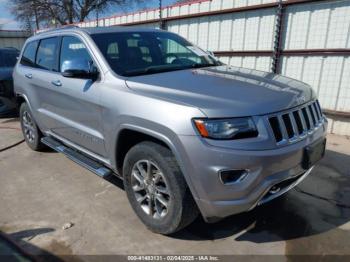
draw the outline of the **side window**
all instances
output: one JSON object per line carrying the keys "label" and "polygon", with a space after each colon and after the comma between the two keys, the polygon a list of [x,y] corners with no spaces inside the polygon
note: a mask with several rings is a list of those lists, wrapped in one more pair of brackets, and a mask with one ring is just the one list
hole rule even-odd
{"label": "side window", "polygon": [[38,41],[35,41],[28,43],[26,46],[21,59],[20,64],[27,66],[34,67],[35,65],[35,57],[38,44]]}
{"label": "side window", "polygon": [[36,65],[40,68],[52,71],[58,71],[57,68],[57,59],[58,43],[58,39],[59,38],[55,37],[54,38],[50,38],[41,40],[39,46],[37,53],[36,61]]}
{"label": "side window", "polygon": [[61,49],[60,60],[60,70],[62,67],[62,65],[65,61],[70,60],[80,59],[84,59],[88,61],[93,61],[86,47],[82,42],[81,40],[76,37],[70,36],[65,36],[67,37],[63,37]]}

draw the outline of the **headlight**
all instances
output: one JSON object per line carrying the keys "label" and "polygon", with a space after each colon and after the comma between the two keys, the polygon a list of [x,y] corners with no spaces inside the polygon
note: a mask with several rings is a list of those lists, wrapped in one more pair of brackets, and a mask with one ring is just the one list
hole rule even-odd
{"label": "headlight", "polygon": [[236,139],[256,137],[258,133],[257,129],[251,117],[247,117],[245,118],[218,119],[194,119],[194,123],[198,130],[201,135],[206,138],[226,140],[231,139]]}

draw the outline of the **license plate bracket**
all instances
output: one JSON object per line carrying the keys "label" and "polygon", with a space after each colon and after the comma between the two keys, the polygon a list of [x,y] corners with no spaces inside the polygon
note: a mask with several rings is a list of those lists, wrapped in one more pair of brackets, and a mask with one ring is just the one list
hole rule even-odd
{"label": "license plate bracket", "polygon": [[326,143],[326,139],[322,139],[324,140],[314,142],[314,143],[304,148],[302,164],[302,166],[304,169],[308,169],[310,168],[316,163],[324,156],[325,152]]}

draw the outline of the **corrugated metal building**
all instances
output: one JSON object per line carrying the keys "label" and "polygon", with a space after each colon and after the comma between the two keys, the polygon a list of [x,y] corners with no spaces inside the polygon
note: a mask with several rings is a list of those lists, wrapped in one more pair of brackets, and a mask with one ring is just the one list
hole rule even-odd
{"label": "corrugated metal building", "polygon": [[159,23],[160,11],[155,9],[115,16],[76,24],[82,27],[105,26],[122,25],[141,25],[149,27],[161,27],[179,34],[206,50],[213,51],[221,60],[227,64],[266,71],[273,71],[309,83],[317,93],[323,108],[327,111],[330,121],[329,132],[350,136],[350,0],[195,0],[190,3],[173,5],[162,9],[162,23]]}
{"label": "corrugated metal building", "polygon": [[0,48],[7,47],[13,47],[18,49],[20,51],[24,43],[29,36],[29,34],[28,33],[24,31],[4,30],[0,30]]}

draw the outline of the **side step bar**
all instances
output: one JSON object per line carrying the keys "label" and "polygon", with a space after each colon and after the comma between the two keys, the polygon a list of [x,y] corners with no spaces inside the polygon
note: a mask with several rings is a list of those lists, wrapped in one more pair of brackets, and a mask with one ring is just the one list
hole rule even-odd
{"label": "side step bar", "polygon": [[110,175],[114,173],[112,171],[96,161],[70,148],[64,145],[58,141],[51,137],[43,137],[42,139],[41,137],[41,142],[56,151],[60,153],[62,153],[71,160],[101,177],[105,177]]}

